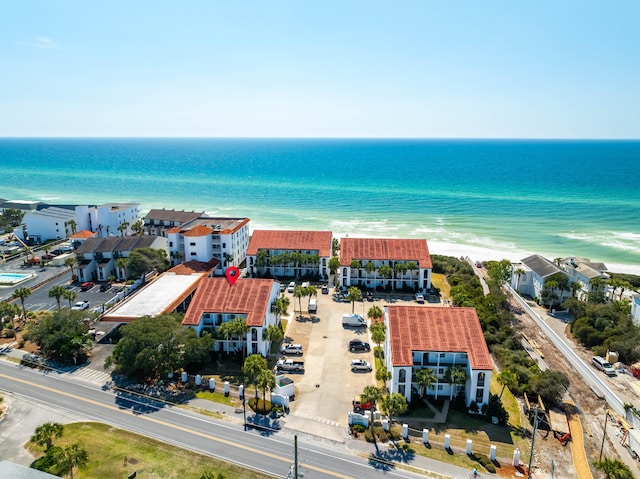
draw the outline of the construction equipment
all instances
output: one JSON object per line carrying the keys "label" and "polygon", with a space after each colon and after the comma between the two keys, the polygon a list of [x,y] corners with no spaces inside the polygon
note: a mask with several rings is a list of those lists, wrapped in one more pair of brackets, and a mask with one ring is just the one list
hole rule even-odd
{"label": "construction equipment", "polygon": [[25,260],[25,264],[29,266],[36,265],[40,265],[40,258],[38,258],[30,247],[18,237],[13,234],[8,237],[11,241],[16,241],[22,245],[28,258]]}

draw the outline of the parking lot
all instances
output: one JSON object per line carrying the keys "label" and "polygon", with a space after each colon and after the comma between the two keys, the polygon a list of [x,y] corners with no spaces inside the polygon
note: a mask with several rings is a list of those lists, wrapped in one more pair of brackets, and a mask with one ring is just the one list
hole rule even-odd
{"label": "parking lot", "polygon": [[[288,293],[291,302],[289,322],[286,334],[292,341],[303,345],[304,355],[305,373],[288,375],[296,384],[296,400],[291,403],[291,412],[293,416],[310,419],[317,419],[333,425],[347,426],[347,414],[351,409],[352,400],[358,398],[366,385],[376,385],[373,352],[375,345],[371,342],[368,329],[344,328],[342,324],[342,315],[352,313],[352,303],[335,301],[332,289],[328,295],[321,294],[318,287],[318,313],[311,317],[307,312],[308,298],[302,298],[303,318],[294,319],[293,309],[299,310],[298,300]],[[365,317],[368,309],[377,304],[381,309],[391,302],[398,304],[417,304],[409,295],[405,300],[396,296],[383,299],[376,296],[373,302],[365,301],[356,302],[354,312]],[[371,344],[371,352],[348,352],[348,342],[353,339],[361,339]],[[372,363],[373,372],[352,372],[350,364],[352,359],[363,359]]]}

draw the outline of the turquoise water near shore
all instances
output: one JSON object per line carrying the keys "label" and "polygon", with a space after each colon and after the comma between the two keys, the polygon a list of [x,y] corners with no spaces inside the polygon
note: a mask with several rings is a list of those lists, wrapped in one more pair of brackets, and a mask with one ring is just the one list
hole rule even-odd
{"label": "turquoise water near shore", "polygon": [[212,214],[251,217],[253,228],[331,229],[336,235],[427,238],[433,254],[468,255],[475,259],[504,258],[515,260],[536,252],[550,256],[581,256],[618,266],[617,270],[640,271],[640,141],[445,140],[263,139],[0,139],[1,198],[44,201],[63,204],[135,201],[145,210],[161,207],[205,211]]}

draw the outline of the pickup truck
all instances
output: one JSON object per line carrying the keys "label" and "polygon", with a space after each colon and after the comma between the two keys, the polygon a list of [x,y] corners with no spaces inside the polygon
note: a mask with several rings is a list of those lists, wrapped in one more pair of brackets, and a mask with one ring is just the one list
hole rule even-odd
{"label": "pickup truck", "polygon": [[276,364],[276,370],[279,372],[283,372],[304,373],[304,361],[298,361],[290,359],[280,359]]}

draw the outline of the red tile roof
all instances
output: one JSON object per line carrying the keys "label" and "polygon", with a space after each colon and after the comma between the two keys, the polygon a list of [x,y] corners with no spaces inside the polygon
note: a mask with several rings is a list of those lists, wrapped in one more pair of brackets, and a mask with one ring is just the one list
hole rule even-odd
{"label": "red tile roof", "polygon": [[203,313],[232,313],[247,314],[247,325],[251,327],[262,327],[270,306],[269,302],[274,280],[264,279],[242,278],[237,280],[234,286],[230,285],[226,278],[203,278],[199,285],[182,322],[183,325],[194,326],[200,323]]}
{"label": "red tile roof", "polygon": [[412,351],[466,352],[472,369],[492,370],[493,366],[475,308],[408,306],[387,306],[388,324],[393,366],[409,366],[413,364]]}
{"label": "red tile roof", "polygon": [[213,257],[209,262],[202,262],[194,260],[188,261],[177,265],[171,268],[168,272],[173,272],[174,274],[185,275],[189,275],[195,273],[202,273],[200,272],[210,273],[221,261]]}
{"label": "red tile roof", "polygon": [[186,237],[198,237],[207,236],[213,233],[215,231],[212,229],[202,225],[199,225],[184,232],[181,234]]}
{"label": "red tile roof", "polygon": [[75,233],[69,236],[70,239],[85,239],[93,237],[97,235],[97,233],[89,231],[90,230],[83,230]]}
{"label": "red tile roof", "polygon": [[304,250],[319,251],[319,256],[328,258],[331,254],[332,233],[329,231],[312,231],[290,230],[255,230],[252,235],[248,246],[247,255],[251,256],[255,256],[259,250],[294,250],[292,251]]}
{"label": "red tile roof", "polygon": [[167,231],[167,234],[171,234],[180,233],[181,231],[182,230],[178,227],[173,227]]}
{"label": "red tile roof", "polygon": [[370,238],[342,238],[340,246],[340,264],[343,266],[349,266],[352,260],[367,260],[414,261],[418,262],[421,268],[429,269],[432,268],[432,264],[426,240],[422,239],[392,239]]}

